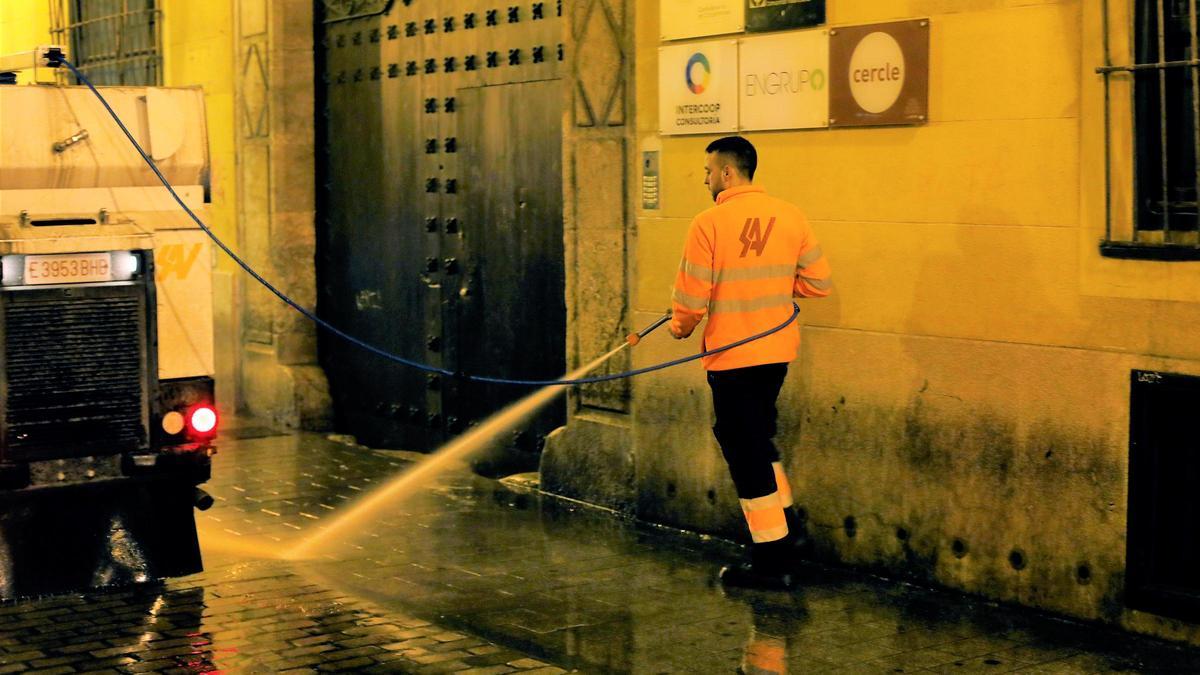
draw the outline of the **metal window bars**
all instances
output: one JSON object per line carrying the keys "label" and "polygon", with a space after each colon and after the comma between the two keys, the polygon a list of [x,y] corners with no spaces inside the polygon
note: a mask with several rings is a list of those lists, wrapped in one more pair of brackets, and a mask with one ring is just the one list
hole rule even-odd
{"label": "metal window bars", "polygon": [[162,84],[161,25],[161,11],[156,6],[156,0],[48,0],[51,20],[51,34],[58,44],[69,45],[70,57],[82,73],[95,84],[156,86]]}
{"label": "metal window bars", "polygon": [[1131,115],[1132,119],[1133,201],[1131,244],[1194,248],[1200,247],[1200,121],[1200,60],[1197,53],[1198,15],[1197,0],[1128,0],[1134,9],[1130,27],[1133,31],[1131,64],[1113,66],[1111,50],[1110,0],[1102,2],[1104,65],[1095,71],[1104,76],[1105,126],[1106,242],[1113,242],[1111,77],[1115,72],[1133,77]]}

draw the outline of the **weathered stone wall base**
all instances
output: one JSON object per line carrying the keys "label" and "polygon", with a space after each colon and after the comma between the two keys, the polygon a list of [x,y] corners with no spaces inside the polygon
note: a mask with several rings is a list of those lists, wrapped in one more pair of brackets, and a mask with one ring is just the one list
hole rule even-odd
{"label": "weathered stone wall base", "polygon": [[322,369],[314,365],[280,365],[273,348],[266,346],[250,345],[243,353],[243,361],[245,408],[255,417],[278,427],[286,429],[327,430],[332,428],[331,409],[326,378]]}
{"label": "weathered stone wall base", "polygon": [[[919,577],[991,598],[1131,627],[1144,621],[1123,606],[1127,495],[1130,370],[1142,368],[1197,373],[1200,364],[1101,351],[809,328],[799,364],[785,437],[791,451],[787,465],[800,503],[807,509],[826,555],[837,560]],[[1196,627],[1181,627],[1175,638],[1200,637]]]}
{"label": "weathered stone wall base", "polygon": [[[780,399],[780,446],[798,506],[806,512],[819,559],[934,583],[987,597],[1182,640],[1200,641],[1199,627],[1132,611],[1123,606],[1127,495],[1129,374],[1133,368],[1200,373],[1200,363],[1097,351],[806,327],[801,357],[794,363]],[[647,520],[747,541],[733,489],[712,434],[709,392],[698,364],[642,376],[634,386],[637,515]],[[649,339],[635,351],[635,367],[687,354],[679,342]]]}
{"label": "weathered stone wall base", "polygon": [[632,432],[627,415],[589,411],[574,415],[569,425],[556,430],[548,437],[539,468],[542,489],[560,495],[624,512],[630,513],[636,500]]}
{"label": "weathered stone wall base", "polygon": [[[315,307],[314,140],[313,3],[296,0],[268,3],[263,0],[236,0],[238,71],[236,98],[240,121],[238,131],[239,226],[242,256],[271,283],[303,307]],[[325,429],[330,425],[331,406],[326,379],[316,364],[315,326],[248,276],[235,277],[241,289],[240,339],[243,357],[240,366],[240,410],[284,428]]]}

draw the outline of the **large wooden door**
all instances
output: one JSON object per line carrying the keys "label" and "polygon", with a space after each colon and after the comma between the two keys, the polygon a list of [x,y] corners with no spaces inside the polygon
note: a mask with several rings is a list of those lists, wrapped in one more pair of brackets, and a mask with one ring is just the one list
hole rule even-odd
{"label": "large wooden door", "polygon": [[[564,375],[566,314],[564,288],[561,110],[562,93],[558,79],[460,90],[460,134],[463,148],[465,200],[470,223],[463,236],[467,272],[461,292],[464,296],[458,321],[457,360],[464,372],[517,379],[554,379]],[[531,390],[526,386],[466,384],[450,404],[456,416],[489,414]],[[565,422],[565,409],[561,401],[507,441],[522,455],[536,453],[544,436]]]}
{"label": "large wooden door", "polygon": [[[477,0],[347,3],[327,0],[318,25],[318,163],[322,188],[318,200],[318,314],[348,332],[405,357],[457,372],[515,376],[555,377],[563,373],[565,345],[561,175],[560,21],[557,3],[528,3],[499,7]],[[330,383],[338,428],[368,445],[429,451],[527,390],[477,386],[399,366],[329,336],[322,336],[318,352]],[[540,438],[562,415],[560,410],[534,423],[529,434],[504,440],[521,451],[509,454],[531,467]],[[539,358],[512,357],[534,344]]]}

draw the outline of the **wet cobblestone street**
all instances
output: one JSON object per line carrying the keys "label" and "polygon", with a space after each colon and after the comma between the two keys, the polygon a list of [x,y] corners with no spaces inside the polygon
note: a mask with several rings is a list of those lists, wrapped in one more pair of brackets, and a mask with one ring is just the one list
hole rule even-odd
{"label": "wet cobblestone street", "polygon": [[0,673],[284,672],[549,673],[566,672],[717,673],[785,666],[789,673],[987,673],[1200,672],[1200,652],[969,600],[961,596],[815,567],[803,571],[801,589],[793,594],[727,593],[714,583],[718,567],[740,557],[736,546],[641,524],[460,471],[406,499],[315,561],[289,562],[281,554],[345,505],[401,471],[419,455],[373,451],[310,434],[275,435],[248,427],[221,442],[208,488],[217,504],[197,517],[206,570],[203,574],[135,587],[0,604]]}

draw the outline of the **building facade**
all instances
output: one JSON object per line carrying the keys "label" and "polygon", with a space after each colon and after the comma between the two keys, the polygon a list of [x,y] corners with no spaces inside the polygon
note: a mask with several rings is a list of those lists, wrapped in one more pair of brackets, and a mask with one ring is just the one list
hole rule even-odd
{"label": "building facade", "polygon": [[[1195,66],[1188,9],[1137,0],[893,0],[867,3],[825,1],[825,22],[771,35],[828,31],[898,21],[928,22],[927,117],[915,124],[744,132],[760,151],[758,183],[806,211],[834,268],[836,290],[829,299],[801,303],[802,348],[781,395],[778,446],[822,560],[907,576],[983,596],[1178,640],[1200,642],[1196,530],[1200,506],[1184,478],[1200,476],[1197,443],[1187,424],[1200,370],[1200,276],[1197,272]],[[309,304],[318,296],[311,259],[323,230],[313,181],[324,101],[350,94],[356,67],[337,53],[336,35],[370,50],[374,27],[381,42],[362,71],[372,110],[386,121],[389,71],[403,84],[409,60],[419,69],[400,91],[420,133],[397,133],[418,161],[393,163],[403,184],[424,185],[450,165],[416,146],[445,150],[446,135],[421,108],[436,97],[438,115],[460,87],[481,89],[459,100],[484,100],[486,88],[538,79],[486,73],[488,53],[497,53],[500,70],[527,66],[537,45],[562,63],[544,71],[560,92],[564,325],[546,327],[562,337],[567,368],[585,363],[663,313],[691,217],[711,204],[703,183],[704,147],[719,134],[662,135],[659,126],[659,59],[664,47],[749,38],[740,32],[675,39],[678,16],[653,0],[590,0],[520,4],[516,22],[558,18],[558,40],[508,27],[510,7],[474,1],[377,3],[377,13],[326,30],[334,42],[317,47],[325,73],[312,70],[314,24],[344,4],[239,0],[227,3],[163,2],[164,83],[205,85],[212,133],[214,226]],[[540,461],[544,489],[620,510],[653,522],[741,539],[744,525],[711,425],[709,394],[700,366],[691,364],[612,385],[578,389],[569,396],[566,425],[549,434]],[[292,425],[320,425],[332,409],[310,329],[219,259],[225,291],[217,309],[228,369],[244,407]],[[434,236],[414,244],[470,253],[469,219],[440,192],[430,211],[392,225]],[[397,400],[363,414],[452,435],[442,405],[450,394],[420,386],[414,401]],[[429,307],[454,306],[447,278],[427,276],[422,281],[439,292],[435,303],[367,295],[358,310],[429,318]],[[610,369],[647,365],[694,353],[698,341],[673,342],[663,333],[645,341]],[[42,0],[5,1],[2,51],[16,51],[23,26],[36,33]],[[442,316],[429,319],[439,332],[413,339],[412,358],[450,359],[432,348],[469,329]],[[470,55],[482,63],[478,81],[460,70]],[[462,19],[476,12],[481,27],[468,38]],[[446,228],[446,218],[462,218],[467,235]],[[493,33],[484,22],[490,9],[500,16]],[[339,68],[352,82],[337,88]]]}
{"label": "building facade", "polygon": [[[1172,134],[1163,146],[1194,157],[1196,120],[1184,91],[1194,72],[1152,65],[1195,57],[1170,36],[1161,60],[1154,46],[1152,2],[911,2],[827,3],[824,30],[913,19],[929,22],[928,120],[916,125],[745,133],[759,147],[759,184],[807,211],[834,269],[834,296],[801,304],[802,347],[781,396],[779,448],[822,559],[924,579],[979,595],[1194,642],[1197,576],[1174,568],[1195,558],[1195,499],[1170,474],[1196,475],[1196,437],[1179,413],[1196,400],[1192,380],[1170,376],[1200,374],[1195,330],[1200,326],[1200,277],[1195,259],[1195,164],[1146,154],[1152,138]],[[743,526],[732,486],[710,431],[711,411],[701,369],[687,366],[635,379],[628,416],[607,415],[602,430],[621,429],[612,448],[629,448],[619,490],[594,495],[614,483],[579,477],[568,468],[605,443],[571,443],[571,425],[542,461],[567,493],[625,507],[647,520],[739,537]],[[708,40],[665,41],[657,3],[639,3],[635,28],[638,149],[660,152],[658,209],[640,209],[634,224],[633,327],[650,323],[665,307],[688,222],[710,203],[701,166],[710,135],[660,136],[658,59],[662,46]],[[687,355],[697,344],[660,338],[635,349],[635,366]],[[1161,74],[1166,85],[1160,114],[1130,84],[1148,89]],[[1148,190],[1146,172],[1170,176],[1171,193]],[[1175,224],[1163,226],[1157,203],[1175,209]],[[642,183],[633,181],[626,199],[643,204]],[[1162,30],[1192,17],[1177,7]],[[1136,63],[1145,70],[1103,70]]]}

